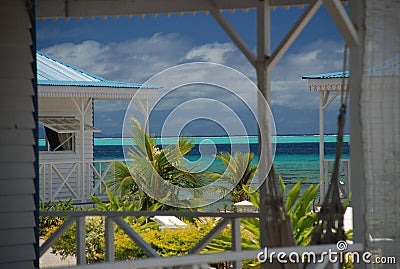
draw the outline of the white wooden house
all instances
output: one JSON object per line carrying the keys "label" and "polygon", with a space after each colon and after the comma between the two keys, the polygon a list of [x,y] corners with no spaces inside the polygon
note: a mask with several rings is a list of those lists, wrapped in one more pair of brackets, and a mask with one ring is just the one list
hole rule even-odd
{"label": "white wooden house", "polygon": [[[71,200],[76,203],[83,203],[92,201],[90,195],[103,193],[105,184],[104,180],[112,165],[112,161],[94,161],[93,132],[101,132],[93,126],[93,100],[98,99],[106,100],[111,99],[130,99],[135,95],[135,102],[141,104],[145,109],[146,99],[155,97],[157,93],[157,87],[148,87],[138,84],[110,81],[63,62],[41,52],[37,52],[37,69],[39,104],[39,115],[38,119],[39,127],[46,137],[45,141],[39,141],[40,151],[39,157],[40,161],[39,167],[40,199],[46,201]],[[138,93],[138,89],[146,87],[146,88]]]}

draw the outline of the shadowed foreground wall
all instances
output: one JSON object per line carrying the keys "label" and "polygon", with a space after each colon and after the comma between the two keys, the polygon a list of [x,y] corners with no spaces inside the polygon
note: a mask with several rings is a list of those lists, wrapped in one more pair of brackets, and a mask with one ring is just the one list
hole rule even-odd
{"label": "shadowed foreground wall", "polygon": [[32,65],[35,61],[32,54],[34,47],[30,11],[33,4],[26,4],[31,1],[19,0],[5,0],[1,2],[0,15],[0,145],[0,267],[9,269],[18,268],[35,268],[36,253],[35,188],[35,153],[34,80],[34,70]]}

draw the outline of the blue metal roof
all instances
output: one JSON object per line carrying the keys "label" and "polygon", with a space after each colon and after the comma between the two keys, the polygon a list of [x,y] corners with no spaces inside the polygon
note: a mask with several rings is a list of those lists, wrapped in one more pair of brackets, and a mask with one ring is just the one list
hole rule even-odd
{"label": "blue metal roof", "polygon": [[349,71],[345,71],[344,73],[342,72],[336,72],[320,74],[311,75],[303,76],[302,79],[321,79],[338,78],[344,78],[342,77],[348,78],[349,76]]}
{"label": "blue metal roof", "polygon": [[113,81],[107,80],[101,77],[64,62],[50,56],[37,50],[37,73],[38,85],[57,86],[71,86],[94,87],[103,87],[126,88],[149,88],[156,89],[161,87],[150,86],[141,84],[124,82]]}
{"label": "blue metal roof", "polygon": [[92,87],[104,87],[125,88],[158,88],[160,87],[149,86],[141,84],[132,83],[128,83],[115,81],[103,80],[105,81],[67,81],[47,80],[38,80],[38,84],[40,85],[57,86],[71,86]]}
{"label": "blue metal roof", "polygon": [[[371,76],[399,76],[400,74],[400,54],[396,54],[396,55],[390,58],[389,58],[382,63],[368,68],[368,75]],[[342,72],[335,72],[331,73],[319,74],[303,76],[302,79],[319,79],[342,78],[349,78],[349,71],[345,71],[344,73]]]}

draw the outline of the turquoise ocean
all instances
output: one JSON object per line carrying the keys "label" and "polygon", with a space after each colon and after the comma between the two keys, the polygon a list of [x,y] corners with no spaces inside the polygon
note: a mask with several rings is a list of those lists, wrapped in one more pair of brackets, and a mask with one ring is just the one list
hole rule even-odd
{"label": "turquoise ocean", "polygon": [[[288,189],[302,178],[309,178],[301,185],[301,193],[311,184],[315,184],[320,181],[319,174],[319,135],[291,135],[289,136],[277,136],[272,139],[276,146],[274,161],[276,172],[281,175]],[[223,172],[226,167],[213,155],[223,152],[228,152],[232,153],[238,150],[244,152],[253,152],[255,156],[253,162],[258,163],[258,137],[254,136],[247,136],[245,137],[194,137],[194,148],[185,156],[187,160],[187,166],[190,167],[204,168],[204,171]],[[131,139],[111,138],[94,138],[94,160],[124,160],[124,150],[131,148]],[[335,154],[336,140],[336,135],[327,135],[324,137],[325,155],[325,159],[333,159]],[[157,144],[162,148],[172,144],[176,144],[177,137],[170,137],[168,138],[157,138]],[[349,136],[345,134],[344,138],[343,153],[342,158],[350,158],[350,151]],[[213,211],[229,203],[229,196],[214,204],[208,209]],[[39,139],[39,148],[45,148],[45,139]]]}
{"label": "turquoise ocean", "polygon": [[[276,170],[283,178],[285,182],[290,185],[305,177],[310,178],[305,184],[315,183],[319,182],[319,135],[291,135],[289,136],[277,136],[273,138],[276,148],[274,161]],[[254,163],[258,162],[258,138],[254,136],[246,137],[195,137],[194,142],[195,146],[186,156],[188,161],[196,163],[196,166],[207,167],[207,171],[223,171],[224,167],[220,161],[214,158],[214,154],[220,152],[232,152],[239,149],[241,151],[250,151],[255,154]],[[123,147],[129,147],[131,139],[111,138],[94,138],[94,159],[101,160],[124,159],[123,151]],[[336,142],[336,135],[327,135],[324,137],[325,143],[325,159],[330,158],[334,158]],[[158,138],[157,143],[161,148],[176,142],[177,138],[172,137],[168,138]],[[349,158],[350,151],[349,136],[345,135],[344,139],[343,154],[342,158]]]}

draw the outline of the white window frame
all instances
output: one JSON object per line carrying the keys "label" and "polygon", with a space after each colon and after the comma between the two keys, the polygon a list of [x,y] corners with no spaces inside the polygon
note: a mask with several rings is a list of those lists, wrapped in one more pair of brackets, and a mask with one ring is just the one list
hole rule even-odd
{"label": "white window frame", "polygon": [[[46,117],[39,117],[39,122],[42,126],[51,130],[59,134],[71,134],[68,138],[60,143],[57,147],[51,150],[49,144],[47,134],[46,137],[46,152],[50,152],[65,153],[75,152],[75,143],[76,133],[79,133],[81,130],[81,121],[73,117],[66,117],[48,116]],[[87,124],[84,124],[84,132],[100,132],[100,130],[93,127]],[[59,150],[64,144],[72,140],[71,144],[73,149],[69,150]]]}

